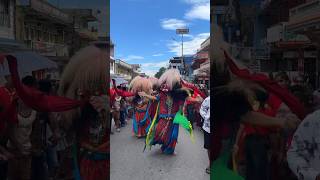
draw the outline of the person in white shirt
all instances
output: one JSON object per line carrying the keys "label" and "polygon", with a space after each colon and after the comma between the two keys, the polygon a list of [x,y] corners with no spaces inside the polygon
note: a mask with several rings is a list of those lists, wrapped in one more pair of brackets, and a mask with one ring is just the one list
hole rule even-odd
{"label": "person in white shirt", "polygon": [[201,116],[204,120],[203,124],[204,136],[204,148],[207,149],[209,160],[209,166],[210,167],[206,168],[206,171],[209,175],[210,173],[211,160],[210,155],[210,96],[208,96],[202,103],[200,109],[200,114]]}
{"label": "person in white shirt", "polygon": [[295,133],[289,150],[287,153],[287,158],[288,164],[292,172],[297,176],[299,180],[320,180],[320,132],[319,130],[320,126],[320,112],[319,110],[307,116],[302,122]]}

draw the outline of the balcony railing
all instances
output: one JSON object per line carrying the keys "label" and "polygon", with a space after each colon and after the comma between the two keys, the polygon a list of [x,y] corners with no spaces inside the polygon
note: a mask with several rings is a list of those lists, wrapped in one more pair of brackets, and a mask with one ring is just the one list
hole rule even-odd
{"label": "balcony railing", "polygon": [[34,10],[38,12],[42,13],[50,17],[56,18],[66,23],[72,23],[72,18],[67,14],[62,11],[56,7],[45,1],[41,0],[24,0],[20,2],[21,7],[22,6],[25,6],[30,7]]}
{"label": "balcony railing", "polygon": [[62,44],[52,43],[37,41],[28,41],[26,42],[28,46],[29,47],[34,51],[44,56],[51,56],[64,57],[68,57],[69,55],[69,49],[67,45]]}

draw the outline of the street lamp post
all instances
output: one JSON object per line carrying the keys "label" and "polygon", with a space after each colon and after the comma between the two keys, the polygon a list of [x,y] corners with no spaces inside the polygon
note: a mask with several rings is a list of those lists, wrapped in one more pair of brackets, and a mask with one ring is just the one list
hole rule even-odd
{"label": "street lamp post", "polygon": [[181,34],[181,40],[182,48],[182,52],[181,59],[182,57],[183,70],[185,71],[186,68],[185,67],[184,59],[183,52],[183,36],[184,34],[188,34],[189,33],[189,29],[188,28],[185,28],[181,29],[176,29],[176,33],[179,34]]}

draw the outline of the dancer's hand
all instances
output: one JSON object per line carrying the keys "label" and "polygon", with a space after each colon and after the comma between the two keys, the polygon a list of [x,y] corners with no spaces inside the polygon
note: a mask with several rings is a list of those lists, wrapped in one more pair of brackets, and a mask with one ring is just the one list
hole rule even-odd
{"label": "dancer's hand", "polygon": [[294,117],[289,117],[291,118],[287,118],[283,120],[283,127],[286,128],[291,129],[295,129],[299,126],[300,122],[300,120]]}

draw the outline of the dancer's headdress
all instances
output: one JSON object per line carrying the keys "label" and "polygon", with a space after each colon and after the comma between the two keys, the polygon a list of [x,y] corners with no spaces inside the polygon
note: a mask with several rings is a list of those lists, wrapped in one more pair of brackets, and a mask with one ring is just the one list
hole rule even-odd
{"label": "dancer's headdress", "polygon": [[[84,93],[89,96],[93,95],[98,91],[104,94],[106,90],[107,78],[107,62],[108,58],[106,49],[99,48],[94,45],[91,45],[82,49],[73,56],[67,66],[66,66],[61,78],[58,93],[61,97],[62,96],[68,97],[74,99],[79,99],[79,93]],[[80,113],[75,110],[64,113],[66,120],[72,120],[78,117]]]}
{"label": "dancer's headdress", "polygon": [[129,86],[130,90],[131,91],[135,93],[142,91],[148,94],[151,94],[152,92],[152,84],[150,80],[146,78],[138,76],[134,78],[131,82]]}
{"label": "dancer's headdress", "polygon": [[152,84],[153,88],[153,89],[157,89],[159,86],[159,79],[154,77],[150,77],[148,78]]}
{"label": "dancer's headdress", "polygon": [[181,81],[181,77],[179,71],[176,69],[169,69],[160,77],[159,82],[160,87],[162,87],[166,86],[166,89],[167,87],[169,91],[172,91],[175,87],[179,86]]}

